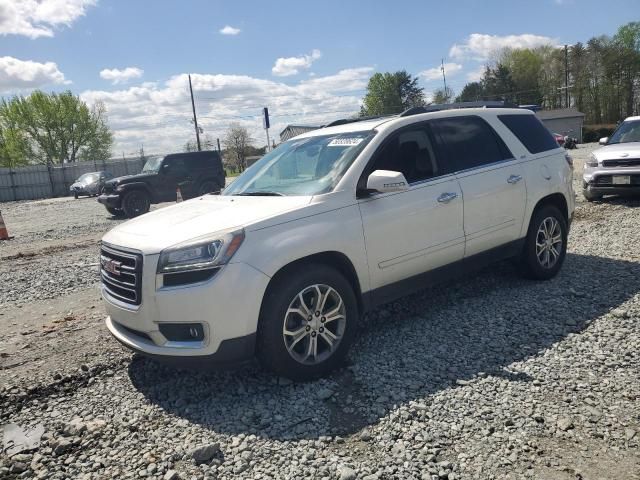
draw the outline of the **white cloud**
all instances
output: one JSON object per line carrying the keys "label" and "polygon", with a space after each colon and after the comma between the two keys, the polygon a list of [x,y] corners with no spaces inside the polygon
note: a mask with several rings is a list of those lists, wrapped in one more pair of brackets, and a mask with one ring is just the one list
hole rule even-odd
{"label": "white cloud", "polygon": [[477,68],[471,71],[467,72],[466,79],[471,82],[475,82],[480,81],[485,71],[486,67],[485,65],[482,65]]}
{"label": "white cloud", "polygon": [[123,69],[112,68],[114,69],[104,69],[100,71],[100,77],[106,80],[111,81],[113,85],[125,83],[132,79],[136,78],[140,78],[144,72],[142,69],[135,67],[127,67]]}
{"label": "white cloud", "polygon": [[[237,122],[249,129],[256,146],[263,146],[266,141],[261,118],[261,109],[265,106],[269,107],[271,118],[271,137],[277,140],[279,132],[289,123],[315,124],[321,125],[338,118],[343,118],[358,112],[365,87],[374,68],[368,67],[343,69],[332,75],[307,78],[293,85],[274,80],[257,78],[244,75],[191,74],[199,125],[211,139],[222,138],[230,122]],[[193,130],[187,74],[178,74],[163,82],[148,82],[114,91],[85,91],[80,96],[90,104],[102,100],[107,107],[109,123],[115,135],[114,151],[133,155],[143,143],[147,153],[164,153],[181,150],[187,141],[192,140]]]}
{"label": "white cloud", "polygon": [[280,76],[289,76],[297,74],[302,69],[306,69],[310,68],[314,61],[319,59],[321,56],[320,50],[315,49],[309,54],[296,57],[279,57],[272,68],[273,75]]}
{"label": "white cloud", "polygon": [[47,37],[52,37],[56,28],[63,26],[69,26],[80,17],[85,15],[87,8],[96,4],[97,0],[0,0],[0,35],[22,35],[30,38]]}
{"label": "white cloud", "polygon": [[67,84],[72,82],[66,80],[64,75],[58,68],[56,63],[50,62],[43,63],[27,60],[20,60],[16,58],[8,56],[0,57],[0,92],[13,92],[30,89],[39,88],[46,85],[53,84]]}
{"label": "white cloud", "polygon": [[241,31],[241,29],[233,27],[229,25],[227,25],[220,29],[219,32],[220,34],[225,35],[229,35],[233,36],[238,35]]}
{"label": "white cloud", "polygon": [[[442,77],[442,66],[443,65],[427,69],[418,74],[426,81],[440,80]],[[447,77],[455,75],[462,70],[463,66],[457,63],[445,63],[444,65],[445,73]]]}
{"label": "white cloud", "polygon": [[473,33],[462,44],[455,44],[450,48],[449,56],[453,58],[460,59],[469,58],[477,60],[485,60],[491,57],[492,54],[504,48],[533,48],[545,45],[554,45],[559,42],[549,37],[531,34],[509,35],[503,36]]}

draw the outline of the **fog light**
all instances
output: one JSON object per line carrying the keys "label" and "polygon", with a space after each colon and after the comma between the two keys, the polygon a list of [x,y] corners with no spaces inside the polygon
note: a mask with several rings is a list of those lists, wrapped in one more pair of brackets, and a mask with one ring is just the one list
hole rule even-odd
{"label": "fog light", "polygon": [[204,340],[204,331],[202,324],[194,323],[164,323],[159,326],[160,331],[168,341],[200,341]]}

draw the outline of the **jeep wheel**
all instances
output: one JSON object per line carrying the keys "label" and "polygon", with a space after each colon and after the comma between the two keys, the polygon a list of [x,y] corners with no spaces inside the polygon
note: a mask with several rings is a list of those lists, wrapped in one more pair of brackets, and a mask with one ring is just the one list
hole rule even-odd
{"label": "jeep wheel", "polygon": [[262,363],[276,374],[298,381],[309,380],[326,374],[341,364],[351,344],[356,326],[358,313],[357,301],[351,285],[340,273],[329,267],[318,264],[293,269],[286,273],[270,287],[264,301],[259,324],[257,353]]}
{"label": "jeep wheel", "polygon": [[148,194],[141,190],[135,190],[125,194],[122,201],[122,208],[127,218],[132,218],[148,212],[150,207],[150,200]]}
{"label": "jeep wheel", "polygon": [[568,229],[566,220],[556,206],[546,205],[534,212],[529,227],[524,247],[520,261],[522,273],[528,278],[539,280],[546,280],[555,276],[561,268],[566,255]]}
{"label": "jeep wheel", "polygon": [[110,207],[105,207],[108,212],[109,213],[115,217],[120,217],[124,216],[124,213],[122,209],[118,209]]}
{"label": "jeep wheel", "polygon": [[218,192],[220,189],[218,185],[212,181],[206,181],[204,182],[203,182],[198,190],[198,196],[201,196],[207,194],[207,193]]}

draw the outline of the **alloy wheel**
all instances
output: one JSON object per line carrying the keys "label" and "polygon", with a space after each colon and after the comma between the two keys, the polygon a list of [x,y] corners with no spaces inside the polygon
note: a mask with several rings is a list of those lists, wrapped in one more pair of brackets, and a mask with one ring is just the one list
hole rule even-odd
{"label": "alloy wheel", "polygon": [[315,284],[300,291],[291,302],[285,314],[282,333],[286,348],[290,356],[299,363],[310,365],[318,364],[328,359],[336,350],[344,335],[346,323],[346,308],[341,296],[334,288],[323,284]]}
{"label": "alloy wheel", "polygon": [[552,269],[561,257],[563,243],[562,234],[562,227],[556,218],[552,217],[546,217],[541,223],[537,232],[536,239],[536,254],[538,261],[543,268],[548,269]]}

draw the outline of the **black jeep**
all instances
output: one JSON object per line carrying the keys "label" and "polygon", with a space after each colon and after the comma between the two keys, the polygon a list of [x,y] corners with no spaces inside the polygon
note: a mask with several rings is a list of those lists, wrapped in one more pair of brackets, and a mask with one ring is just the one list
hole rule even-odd
{"label": "black jeep", "polygon": [[149,158],[140,174],[115,178],[105,183],[103,194],[98,197],[98,201],[105,206],[108,212],[115,216],[125,216],[131,218],[148,212],[151,204],[176,200],[177,188],[180,188],[181,196],[186,199],[210,193],[218,192],[225,187],[225,174],[219,154],[215,151],[202,151],[172,154],[162,157],[153,157]]}

